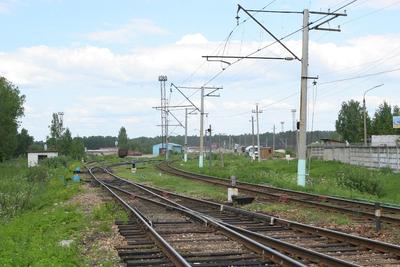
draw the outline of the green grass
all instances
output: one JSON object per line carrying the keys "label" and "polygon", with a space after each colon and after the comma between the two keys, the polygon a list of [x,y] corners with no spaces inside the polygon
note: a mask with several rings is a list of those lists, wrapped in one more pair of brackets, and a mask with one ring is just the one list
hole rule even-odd
{"label": "green grass", "polygon": [[[66,186],[60,176],[68,177],[72,175],[68,168],[59,166],[51,168],[45,165],[39,168],[30,169],[26,168],[26,160],[19,159],[0,164],[0,192],[2,201],[0,223],[0,266],[93,266],[92,261],[83,252],[83,238],[88,232],[103,233],[108,233],[115,218],[126,219],[126,213],[116,204],[112,202],[101,205],[89,213],[84,213],[84,207],[77,204],[71,204],[68,200],[79,194],[85,193],[85,189],[79,184],[68,183]],[[106,255],[103,253],[95,265],[108,266],[112,265]],[[63,247],[58,244],[62,240],[73,240],[71,247]],[[78,163],[68,162],[69,167]]]}
{"label": "green grass", "polygon": [[311,223],[317,225],[328,225],[332,224],[339,225],[349,225],[353,223],[351,219],[348,216],[339,214],[315,210],[301,208],[299,205],[287,203],[267,203],[269,204],[261,203],[253,203],[242,207],[251,211],[261,212],[274,215],[279,214],[281,218],[282,216],[289,220],[300,221],[304,223]]}
{"label": "green grass", "polygon": [[[122,177],[134,180],[135,181],[151,185],[171,191],[195,197],[217,201],[224,202],[227,200],[227,193],[226,188],[216,186],[170,175],[162,174],[152,165],[141,165],[138,169],[136,174],[132,174],[130,168],[126,166],[120,166],[113,168],[114,172]],[[343,215],[319,211],[312,211],[294,204],[288,203],[255,203],[241,207],[248,210],[262,212],[272,215],[282,216],[288,219],[300,221],[306,223],[324,224],[325,223],[335,223],[339,225],[350,225],[354,222],[345,215]]]}
{"label": "green grass", "polygon": [[124,166],[120,166],[113,168],[116,173],[126,178],[131,179],[135,181],[144,183],[158,187],[196,197],[204,198],[213,199],[221,201],[226,201],[226,189],[219,187],[203,183],[180,178],[175,176],[168,175],[160,172],[151,164],[145,165],[139,165],[139,168],[136,174],[131,173],[130,167]]}
{"label": "green grass", "polygon": [[224,167],[218,156],[214,155],[214,160],[210,170],[207,163],[203,169],[199,169],[197,160],[193,159],[185,163],[181,161],[176,162],[175,166],[187,170],[204,174],[216,176],[228,179],[231,175],[235,175],[239,181],[277,186],[278,187],[304,191],[322,194],[332,195],[390,203],[396,204],[400,204],[400,194],[397,193],[400,186],[400,174],[394,173],[387,169],[379,170],[373,170],[332,161],[325,161],[313,160],[311,163],[311,169],[306,188],[299,187],[296,183],[297,161],[275,160],[268,160],[258,163],[242,156],[232,155],[224,155]]}

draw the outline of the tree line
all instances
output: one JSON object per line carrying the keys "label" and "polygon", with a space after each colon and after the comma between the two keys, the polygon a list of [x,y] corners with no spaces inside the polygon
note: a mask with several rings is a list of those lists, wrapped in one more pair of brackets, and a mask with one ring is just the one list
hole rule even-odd
{"label": "tree line", "polygon": [[[364,141],[364,109],[360,102],[354,100],[350,100],[342,103],[335,125],[337,133],[339,134],[342,140],[345,140],[351,143],[358,143]],[[400,134],[400,129],[393,129],[393,116],[400,116],[400,108],[396,105],[392,107],[385,100],[375,112],[372,119],[366,111],[366,119],[367,139],[370,139],[370,135],[389,135]]]}

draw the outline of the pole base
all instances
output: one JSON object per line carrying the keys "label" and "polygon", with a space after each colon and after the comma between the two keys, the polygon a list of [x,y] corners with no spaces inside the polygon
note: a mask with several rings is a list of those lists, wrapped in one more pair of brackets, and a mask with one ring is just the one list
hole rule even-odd
{"label": "pole base", "polygon": [[203,159],[203,155],[199,155],[199,168],[203,168],[204,164]]}
{"label": "pole base", "polygon": [[297,185],[305,187],[306,169],[306,160],[302,159],[299,159],[298,162],[298,166],[297,175],[298,173],[297,180]]}

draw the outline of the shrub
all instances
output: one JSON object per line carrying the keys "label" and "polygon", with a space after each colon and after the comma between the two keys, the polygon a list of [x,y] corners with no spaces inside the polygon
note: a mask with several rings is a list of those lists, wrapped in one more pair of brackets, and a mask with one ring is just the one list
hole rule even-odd
{"label": "shrub", "polygon": [[46,167],[54,169],[60,167],[67,167],[68,161],[69,161],[68,157],[64,156],[57,156],[59,157],[49,158],[48,158],[42,161],[41,164],[42,165],[46,166]]}
{"label": "shrub", "polygon": [[28,169],[27,176],[28,181],[32,183],[39,183],[37,182],[43,183],[47,181],[49,176],[47,170],[44,166],[36,166]]}
{"label": "shrub", "polygon": [[374,177],[371,173],[367,174],[359,170],[350,168],[346,168],[345,172],[338,173],[337,177],[337,181],[338,185],[347,188],[359,191],[359,192],[372,194],[381,197],[384,195],[384,189],[382,185],[382,181],[380,181]]}

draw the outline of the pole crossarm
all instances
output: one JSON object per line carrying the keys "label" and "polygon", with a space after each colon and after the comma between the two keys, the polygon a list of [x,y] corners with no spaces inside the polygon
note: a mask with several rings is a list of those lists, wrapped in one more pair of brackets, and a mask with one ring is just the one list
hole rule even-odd
{"label": "pole crossarm", "polygon": [[180,126],[184,128],[185,128],[185,127],[173,113],[169,110],[167,112],[171,115],[172,115],[173,118],[177,121],[179,125],[177,126]]}
{"label": "pole crossarm", "polygon": [[201,57],[206,58],[207,61],[217,61],[225,63],[231,65],[232,63],[222,60],[209,60],[212,59],[216,58],[223,59],[262,59],[266,59],[281,60],[285,60],[290,61],[296,59],[292,57],[273,57],[251,56],[212,56],[207,55]]}
{"label": "pole crossarm", "polygon": [[[173,87],[178,90],[179,93],[193,106],[196,110],[200,111],[200,110],[190,99],[190,98],[185,95],[185,94],[179,89],[184,87],[179,87],[172,83],[171,82],[171,87]],[[185,87],[184,89],[186,89]]]}
{"label": "pole crossarm", "polygon": [[164,108],[169,109],[175,109],[190,108],[193,106],[191,105],[169,105],[167,106],[160,106],[152,107],[153,109],[160,110]]}
{"label": "pole crossarm", "polygon": [[290,53],[293,57],[299,61],[301,61],[301,59],[294,54],[285,44],[283,44],[281,40],[280,40],[260,22],[249,12],[240,5],[238,3],[238,8],[237,12],[239,12],[241,9],[264,30],[277,42]]}

